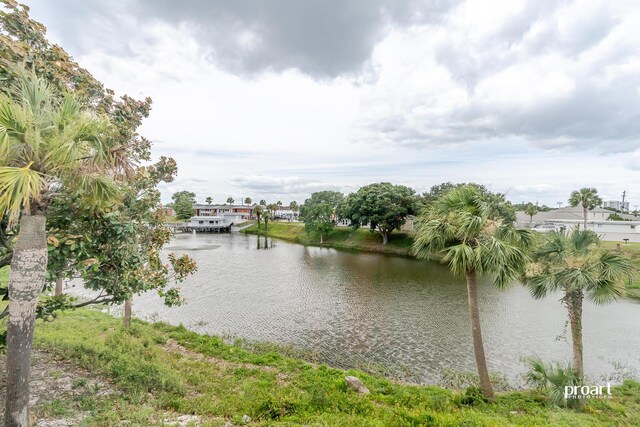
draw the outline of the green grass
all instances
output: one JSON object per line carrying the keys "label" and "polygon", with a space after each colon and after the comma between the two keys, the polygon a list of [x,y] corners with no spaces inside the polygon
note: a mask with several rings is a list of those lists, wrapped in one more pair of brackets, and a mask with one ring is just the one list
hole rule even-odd
{"label": "green grass", "polygon": [[[0,287],[4,288],[7,286],[9,275],[9,266],[5,266],[5,267],[0,268]],[[6,307],[7,303],[7,301],[0,301],[0,313]]]}
{"label": "green grass", "polygon": [[[248,351],[240,344],[227,344],[217,337],[199,335],[182,328],[159,323],[151,324],[135,320],[130,331],[122,329],[120,320],[94,310],[82,309],[65,313],[53,322],[37,322],[35,343],[37,347],[48,350],[51,357],[78,365],[86,370],[89,377],[98,375],[108,380],[117,391],[104,397],[90,390],[57,396],[55,400],[35,409],[39,417],[72,416],[83,413],[87,418],[82,425],[117,425],[124,419],[135,425],[158,425],[175,414],[196,414],[205,425],[238,425],[245,413],[253,419],[252,425],[385,426],[473,426],[534,425],[567,426],[640,425],[640,383],[631,381],[613,389],[614,399],[589,402],[581,412],[547,406],[543,397],[532,391],[500,393],[494,403],[461,404],[463,393],[432,386],[404,385],[358,371],[345,371],[286,357],[267,345],[262,351]],[[361,396],[346,387],[344,377],[348,374],[359,376],[371,391],[371,395]]]}
{"label": "green grass", "polygon": [[[381,235],[368,229],[360,229],[354,230],[349,227],[337,227],[329,235],[324,237],[322,246],[343,249],[374,252],[384,253],[408,256],[412,242],[410,235],[406,232],[394,232],[389,235],[388,244],[383,246]],[[305,245],[320,246],[319,237],[310,235],[305,232],[303,223],[270,222],[266,233],[263,223],[259,229],[256,224],[242,231],[246,233],[264,235]]]}
{"label": "green grass", "polygon": [[[634,242],[628,243],[620,243],[621,253],[622,254],[630,258],[636,267],[637,270],[640,271],[640,243]],[[627,297],[640,300],[640,275],[626,285],[626,291]],[[603,242],[604,247],[613,251],[617,250],[617,242]]]}

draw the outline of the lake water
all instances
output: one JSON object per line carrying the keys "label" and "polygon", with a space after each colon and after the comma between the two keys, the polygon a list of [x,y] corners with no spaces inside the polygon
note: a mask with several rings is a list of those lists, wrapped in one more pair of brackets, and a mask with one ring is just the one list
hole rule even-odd
{"label": "lake water", "polygon": [[[407,366],[421,382],[436,382],[443,370],[475,371],[464,278],[454,277],[441,265],[406,258],[303,246],[263,237],[233,233],[229,234],[178,234],[166,249],[179,253],[187,253],[198,262],[198,271],[180,286],[187,303],[181,307],[167,308],[153,292],[135,298],[133,306],[135,315],[184,325],[199,332],[231,335],[248,339],[290,345],[319,354],[322,360],[339,367],[386,366],[395,369]],[[487,357],[490,370],[503,373],[512,380],[525,370],[521,357],[537,354],[545,360],[570,360],[569,331],[563,339],[567,312],[558,301],[560,295],[535,301],[521,285],[502,292],[486,282],[480,282],[479,301]],[[614,362],[640,371],[640,303],[624,300],[603,307],[586,303],[584,310],[585,369],[587,375],[595,379],[614,370]]]}

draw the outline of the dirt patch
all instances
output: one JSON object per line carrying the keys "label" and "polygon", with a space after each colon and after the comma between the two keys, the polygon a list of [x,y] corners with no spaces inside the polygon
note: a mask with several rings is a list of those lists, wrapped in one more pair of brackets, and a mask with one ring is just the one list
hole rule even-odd
{"label": "dirt patch", "polygon": [[[78,395],[86,394],[89,389],[95,396],[105,396],[114,392],[114,387],[106,381],[95,377],[95,375],[68,362],[56,359],[53,355],[42,350],[34,349],[32,356],[30,378],[30,406],[32,414],[38,413],[36,409],[56,399],[71,397]],[[6,355],[2,354],[0,358],[0,402],[0,424],[4,423],[4,398],[6,391]],[[71,419],[64,419],[38,420],[36,425],[54,427],[76,425],[80,419],[75,417]]]}

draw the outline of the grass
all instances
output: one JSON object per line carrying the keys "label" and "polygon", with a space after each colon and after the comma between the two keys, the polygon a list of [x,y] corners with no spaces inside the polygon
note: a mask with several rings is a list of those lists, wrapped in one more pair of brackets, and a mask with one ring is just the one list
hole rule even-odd
{"label": "grass", "polygon": [[320,245],[319,237],[310,235],[305,232],[303,223],[295,222],[270,222],[267,231],[262,223],[260,227],[256,224],[242,231],[251,234],[264,235],[309,246],[322,246],[343,249],[384,253],[409,256],[412,240],[408,232],[394,232],[389,235],[388,244],[383,246],[381,235],[374,231],[367,229],[359,229],[355,230],[349,227],[337,227],[328,236],[324,236],[324,243]]}
{"label": "grass", "polygon": [[[640,270],[640,243],[636,242],[632,242],[628,243],[620,243],[621,253],[631,259],[639,272]],[[626,285],[627,297],[640,300],[640,275]],[[617,250],[617,242],[603,242],[604,247],[613,251]]]}
{"label": "grass", "polygon": [[[200,335],[180,327],[134,320],[130,330],[123,329],[120,320],[94,310],[82,309],[63,313],[55,322],[37,322],[35,344],[53,357],[86,369],[89,376],[100,376],[112,383],[116,392],[103,396],[92,391],[56,396],[55,400],[35,409],[39,417],[83,415],[83,425],[119,425],[125,420],[134,425],[158,425],[180,414],[196,414],[204,425],[239,425],[244,414],[252,417],[251,425],[386,426],[475,426],[532,425],[571,426],[640,425],[640,382],[629,381],[613,389],[613,399],[589,402],[582,411],[577,411],[548,406],[542,396],[533,391],[499,393],[494,402],[465,404],[464,393],[432,386],[405,385],[358,371],[345,371],[286,357],[267,345],[263,350],[248,351],[240,343],[228,344],[218,337]],[[354,375],[362,379],[371,391],[371,395],[360,395],[346,388],[344,375]]]}

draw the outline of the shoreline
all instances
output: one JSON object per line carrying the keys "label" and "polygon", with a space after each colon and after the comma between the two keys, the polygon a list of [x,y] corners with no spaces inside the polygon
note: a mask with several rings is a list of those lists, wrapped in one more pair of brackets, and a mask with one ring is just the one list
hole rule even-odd
{"label": "shoreline", "polygon": [[[121,320],[95,309],[84,308],[63,313],[53,322],[37,321],[35,342],[46,387],[57,390],[44,397],[33,410],[38,419],[55,420],[65,419],[88,425],[117,425],[124,421],[138,425],[158,425],[189,417],[197,425],[240,425],[247,415],[251,425],[369,425],[373,419],[380,425],[580,425],[615,425],[640,423],[640,382],[630,380],[612,388],[613,399],[586,402],[588,410],[582,411],[550,406],[539,392],[532,390],[500,391],[493,402],[482,402],[469,391],[444,387],[406,384],[354,369],[338,369],[292,357],[273,347],[245,349],[240,342],[228,343],[219,337],[199,334],[177,326],[134,319],[130,329],[123,329]],[[349,375],[359,377],[371,394],[362,394],[350,389],[344,380]],[[621,404],[627,408],[623,414],[618,409]],[[58,387],[61,378],[66,387]]]}

